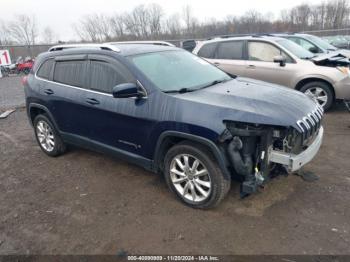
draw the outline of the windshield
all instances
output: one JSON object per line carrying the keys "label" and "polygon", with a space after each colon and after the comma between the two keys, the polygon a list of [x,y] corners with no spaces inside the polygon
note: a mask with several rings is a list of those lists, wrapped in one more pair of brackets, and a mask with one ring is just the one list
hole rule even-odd
{"label": "windshield", "polygon": [[230,80],[232,78],[216,67],[204,60],[186,51],[175,50],[177,51],[166,51],[142,54],[129,57],[132,63],[152,82],[160,89],[165,92],[171,92],[192,91],[212,85],[219,82]]}
{"label": "windshield", "polygon": [[293,54],[299,58],[304,59],[309,59],[315,56],[314,54],[303,48],[297,44],[289,40],[285,39],[281,40],[277,40],[276,42],[278,43],[289,51]]}
{"label": "windshield", "polygon": [[330,50],[330,51],[337,50],[337,48],[333,46],[324,40],[318,37],[312,35],[309,35],[305,36],[305,38],[313,42],[317,45],[323,49]]}

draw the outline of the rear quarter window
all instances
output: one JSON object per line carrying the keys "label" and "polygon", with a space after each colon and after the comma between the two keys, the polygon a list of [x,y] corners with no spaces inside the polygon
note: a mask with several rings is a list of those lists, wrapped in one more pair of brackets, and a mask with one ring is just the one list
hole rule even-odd
{"label": "rear quarter window", "polygon": [[37,72],[37,76],[44,79],[50,79],[50,77],[52,69],[54,63],[54,59],[48,59],[41,65]]}
{"label": "rear quarter window", "polygon": [[217,43],[208,43],[210,44],[206,44],[201,47],[198,53],[198,56],[205,58],[214,58],[215,48],[216,50]]}

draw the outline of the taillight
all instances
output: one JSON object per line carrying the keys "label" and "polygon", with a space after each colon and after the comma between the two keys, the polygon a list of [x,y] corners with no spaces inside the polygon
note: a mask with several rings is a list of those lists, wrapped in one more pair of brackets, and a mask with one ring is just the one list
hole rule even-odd
{"label": "taillight", "polygon": [[22,85],[25,86],[27,84],[28,80],[28,76],[23,76],[21,80]]}

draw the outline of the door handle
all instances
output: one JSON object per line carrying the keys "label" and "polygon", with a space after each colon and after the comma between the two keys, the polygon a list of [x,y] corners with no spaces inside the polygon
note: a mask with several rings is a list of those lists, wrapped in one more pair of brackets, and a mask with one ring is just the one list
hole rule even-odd
{"label": "door handle", "polygon": [[50,95],[54,94],[54,91],[51,89],[45,89],[44,92],[45,94]]}
{"label": "door handle", "polygon": [[250,69],[255,69],[257,67],[254,65],[248,65],[247,68]]}
{"label": "door handle", "polygon": [[220,63],[216,62],[214,62],[215,67],[216,66],[220,66]]}
{"label": "door handle", "polygon": [[99,104],[101,103],[97,100],[93,98],[87,98],[86,101],[88,104],[95,105]]}

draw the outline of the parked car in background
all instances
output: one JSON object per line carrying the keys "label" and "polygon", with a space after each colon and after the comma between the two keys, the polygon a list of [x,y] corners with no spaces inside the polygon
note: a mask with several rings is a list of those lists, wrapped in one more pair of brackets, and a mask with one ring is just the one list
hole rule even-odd
{"label": "parked car in background", "polygon": [[349,39],[346,38],[348,37],[342,36],[331,36],[322,38],[330,44],[340,49],[349,49]]}
{"label": "parked car in background", "polygon": [[350,58],[350,51],[343,48],[347,48],[348,47],[344,47],[340,48],[333,45],[328,41],[322,38],[312,35],[308,34],[294,33],[290,33],[288,34],[273,34],[273,36],[281,37],[286,38],[292,41],[301,46],[305,49],[313,53],[318,55],[321,54],[336,53],[341,54],[349,58]]}
{"label": "parked car in background", "polygon": [[349,44],[350,42],[350,35],[345,35],[341,36],[344,37],[348,42]]}
{"label": "parked car in background", "polygon": [[117,156],[139,165],[151,171],[163,173],[170,189],[181,201],[195,208],[210,208],[220,203],[229,191],[232,176],[239,176],[242,182],[241,191],[242,196],[255,192],[257,188],[271,178],[274,170],[283,167],[293,173],[312,160],[321,146],[323,135],[322,121],[323,109],[302,93],[286,88],[250,79],[234,78],[206,61],[182,49],[166,46],[143,44],[94,45],[57,46],[55,51],[40,54],[30,75],[24,79],[27,112],[39,146],[48,156],[57,156],[64,153],[67,144],[82,146]]}
{"label": "parked car in background", "polygon": [[26,57],[26,58],[21,61],[20,61],[16,64],[18,73],[29,74],[29,73],[32,68],[34,64],[34,59],[33,59],[30,57]]}
{"label": "parked car in background", "polygon": [[199,56],[205,58],[209,61],[225,71],[231,74],[248,77],[289,87],[300,91],[308,95],[326,110],[330,108],[336,99],[350,100],[350,84],[349,61],[345,56],[328,54],[327,55],[317,56],[291,41],[285,38],[266,36],[243,36],[245,37],[217,38],[199,43],[193,52]]}
{"label": "parked car in background", "polygon": [[181,42],[180,47],[190,52],[192,52],[195,47],[196,47],[197,43],[197,41],[195,40],[185,40]]}
{"label": "parked car in background", "polygon": [[17,58],[15,63],[9,65],[3,66],[1,68],[3,76],[7,76],[15,74],[29,74],[30,71],[33,66],[35,60],[30,57],[26,57],[24,60],[21,56]]}
{"label": "parked car in background", "polygon": [[273,36],[282,37],[292,41],[301,46],[305,49],[313,53],[318,54],[325,54],[333,51],[337,51],[339,49],[325,40],[313,35],[308,34],[296,33],[288,33],[286,34],[273,34]]}

